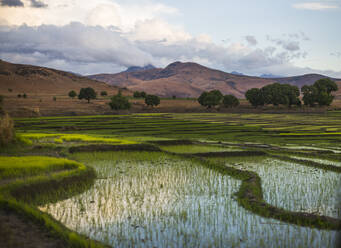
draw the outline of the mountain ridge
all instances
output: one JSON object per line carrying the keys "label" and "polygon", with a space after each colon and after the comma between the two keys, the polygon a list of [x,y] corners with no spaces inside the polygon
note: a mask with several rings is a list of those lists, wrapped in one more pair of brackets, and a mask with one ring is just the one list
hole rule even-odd
{"label": "mountain ridge", "polygon": [[[125,71],[113,74],[97,74],[87,76],[93,79],[121,87],[126,87],[131,90],[141,90],[164,97],[170,97],[174,95],[178,97],[198,97],[204,91],[216,89],[220,90],[224,94],[232,94],[239,98],[243,98],[246,91],[251,88],[260,88],[264,86],[275,82],[282,83],[288,83],[300,87],[313,84],[316,80],[329,77],[318,74],[310,74],[288,77],[265,78],[254,76],[242,75],[224,72],[216,69],[209,68],[199,64],[191,62],[182,62],[176,61],[163,68],[156,68],[130,72]],[[340,90],[336,93],[341,96],[341,79],[337,79],[331,78],[338,83]]]}

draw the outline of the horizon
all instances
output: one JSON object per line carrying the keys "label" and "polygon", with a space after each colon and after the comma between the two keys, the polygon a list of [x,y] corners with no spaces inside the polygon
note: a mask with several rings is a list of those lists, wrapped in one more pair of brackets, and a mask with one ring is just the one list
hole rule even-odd
{"label": "horizon", "polygon": [[341,0],[319,1],[309,1],[297,0],[269,2],[263,1],[244,1],[240,3],[218,0],[213,3],[188,1],[184,3],[180,1],[128,1],[97,0],[87,3],[77,0],[70,2],[66,0],[0,0],[0,59],[13,63],[28,64],[53,68],[83,75],[121,72],[132,66],[144,66],[150,64],[158,68],[162,68],[175,61],[199,63],[204,66],[230,73],[234,71],[249,76],[259,76],[263,74],[277,75],[282,77],[295,76],[314,73],[334,78],[341,78],[341,35],[336,31],[341,8]]}

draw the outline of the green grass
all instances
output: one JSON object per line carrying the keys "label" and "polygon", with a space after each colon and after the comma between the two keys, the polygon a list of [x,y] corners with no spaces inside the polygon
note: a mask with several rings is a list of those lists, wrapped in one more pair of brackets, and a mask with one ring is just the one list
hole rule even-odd
{"label": "green grass", "polygon": [[176,153],[201,153],[214,152],[233,151],[240,151],[240,149],[234,148],[225,147],[221,146],[213,145],[177,145],[173,146],[160,146],[161,149],[165,151]]}
{"label": "green grass", "polygon": [[74,161],[71,161],[67,159],[63,159],[50,157],[36,156],[24,156],[22,157],[0,157],[0,179],[4,179],[24,177],[36,175],[44,173],[49,173],[55,171],[72,169],[75,168],[80,167],[80,164]]}

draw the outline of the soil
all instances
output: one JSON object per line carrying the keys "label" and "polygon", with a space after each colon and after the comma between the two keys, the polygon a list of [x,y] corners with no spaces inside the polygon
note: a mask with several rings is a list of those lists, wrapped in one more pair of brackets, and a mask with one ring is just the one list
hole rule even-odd
{"label": "soil", "polygon": [[2,210],[0,210],[0,248],[63,248],[68,246],[65,241],[57,239],[48,232],[35,223],[13,213]]}

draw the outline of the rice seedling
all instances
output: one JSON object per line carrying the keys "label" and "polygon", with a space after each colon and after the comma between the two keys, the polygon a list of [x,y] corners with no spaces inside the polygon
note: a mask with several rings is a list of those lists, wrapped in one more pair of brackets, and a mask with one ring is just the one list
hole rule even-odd
{"label": "rice seedling", "polygon": [[215,145],[178,145],[174,146],[160,146],[161,149],[165,151],[176,153],[201,153],[214,152],[233,151],[241,151],[241,149],[238,149],[234,147],[227,147]]}
{"label": "rice seedling", "polygon": [[341,194],[340,174],[306,166],[295,163],[282,161],[268,158],[264,158],[251,161],[244,158],[216,158],[215,161],[224,161],[229,166],[240,169],[256,172],[261,178],[263,194],[265,201],[275,206],[292,211],[315,213],[319,215],[324,215],[336,218],[341,218],[340,192]]}
{"label": "rice seedling", "polygon": [[96,170],[98,177],[93,188],[82,194],[57,203],[44,205],[40,207],[73,230],[116,247],[267,247],[332,247],[337,237],[337,232],[297,226],[261,217],[251,213],[238,205],[234,195],[240,187],[241,182],[204,166],[191,159],[187,159],[158,152],[95,152],[73,154],[72,158],[85,163]]}

